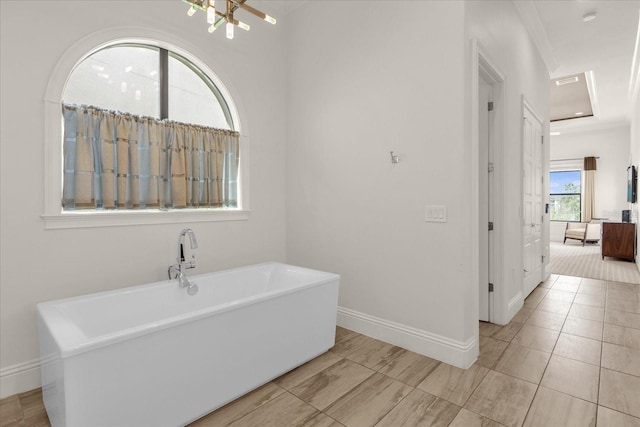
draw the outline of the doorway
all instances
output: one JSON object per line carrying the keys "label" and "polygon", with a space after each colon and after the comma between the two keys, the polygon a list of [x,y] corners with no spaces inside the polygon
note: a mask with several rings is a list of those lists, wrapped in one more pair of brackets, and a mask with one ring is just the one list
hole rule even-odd
{"label": "doorway", "polygon": [[474,106],[477,110],[477,121],[474,130],[476,134],[475,172],[473,176],[477,184],[477,224],[478,236],[477,240],[478,304],[478,319],[482,321],[493,322],[500,318],[499,309],[494,301],[500,293],[500,268],[501,238],[503,231],[501,227],[501,198],[498,188],[503,178],[502,151],[503,96],[503,87],[504,79],[479,48],[476,52],[477,68],[477,101]]}
{"label": "doorway", "polygon": [[[479,276],[480,281],[479,306],[479,320],[488,322],[491,317],[491,303],[490,294],[494,285],[493,280],[492,256],[493,243],[492,232],[494,228],[493,208],[492,197],[495,192],[493,186],[493,173],[494,167],[492,145],[492,123],[494,104],[492,83],[480,68],[478,91],[478,155],[479,165],[478,169],[479,203]],[[483,290],[482,283],[486,284]]]}

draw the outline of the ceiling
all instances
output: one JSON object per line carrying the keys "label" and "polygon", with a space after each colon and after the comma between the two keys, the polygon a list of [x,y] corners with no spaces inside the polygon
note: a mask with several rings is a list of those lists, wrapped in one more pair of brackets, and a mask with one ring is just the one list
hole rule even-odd
{"label": "ceiling", "polygon": [[[640,0],[516,0],[514,3],[550,71],[551,80],[580,73],[587,73],[594,116],[554,122],[551,126],[553,131],[576,132],[624,125],[629,123],[631,110],[630,91],[632,72],[637,80],[640,58],[633,64],[636,47],[640,14]],[[278,16],[283,16],[295,10],[308,0],[254,0],[254,4],[262,2]],[[588,22],[583,22],[583,15],[596,12],[596,19]]]}
{"label": "ceiling", "polygon": [[[551,125],[552,130],[566,133],[618,126],[629,123],[631,107],[630,88],[634,55],[638,33],[640,6],[640,0],[612,0],[596,1],[574,0],[535,0],[515,2],[525,23],[537,44],[550,70],[552,79],[590,71],[592,83],[590,90],[592,100],[594,116],[556,122]],[[583,15],[596,12],[596,19],[588,22],[583,22]]]}

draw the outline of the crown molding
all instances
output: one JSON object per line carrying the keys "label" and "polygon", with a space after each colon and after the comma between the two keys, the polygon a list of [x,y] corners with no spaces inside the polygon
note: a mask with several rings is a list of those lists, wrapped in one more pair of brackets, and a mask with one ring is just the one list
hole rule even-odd
{"label": "crown molding", "polygon": [[554,54],[545,29],[537,10],[534,1],[512,0],[525,27],[532,39],[550,74],[558,68],[559,64]]}

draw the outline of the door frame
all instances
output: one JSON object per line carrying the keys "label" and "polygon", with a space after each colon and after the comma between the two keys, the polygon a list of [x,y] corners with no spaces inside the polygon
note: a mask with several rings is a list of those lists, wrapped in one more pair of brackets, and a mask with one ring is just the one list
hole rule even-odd
{"label": "door frame", "polygon": [[[480,171],[479,139],[478,135],[479,117],[479,80],[481,72],[484,79],[492,85],[494,104],[493,119],[490,125],[491,144],[493,151],[493,161],[494,165],[493,180],[494,195],[492,208],[495,226],[493,233],[493,250],[488,256],[493,268],[494,292],[489,294],[489,321],[495,323],[506,323],[507,312],[506,293],[503,285],[504,257],[504,174],[505,164],[504,160],[505,108],[505,77],[475,37],[471,42],[472,65],[471,76],[471,197],[471,269],[473,288],[473,303],[476,310],[479,310],[479,293],[482,286],[485,290],[489,284],[480,283],[480,225],[478,221],[480,213],[480,190],[477,178]],[[480,318],[477,311],[474,319]]]}

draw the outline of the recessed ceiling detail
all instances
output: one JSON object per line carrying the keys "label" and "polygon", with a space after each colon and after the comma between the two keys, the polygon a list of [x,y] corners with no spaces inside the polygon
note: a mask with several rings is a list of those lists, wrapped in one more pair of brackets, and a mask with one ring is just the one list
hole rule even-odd
{"label": "recessed ceiling detail", "polygon": [[589,90],[586,79],[585,73],[581,73],[551,80],[551,91],[550,98],[551,102],[550,119],[551,122],[564,120],[585,118],[593,116],[593,110]]}

